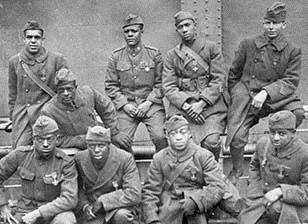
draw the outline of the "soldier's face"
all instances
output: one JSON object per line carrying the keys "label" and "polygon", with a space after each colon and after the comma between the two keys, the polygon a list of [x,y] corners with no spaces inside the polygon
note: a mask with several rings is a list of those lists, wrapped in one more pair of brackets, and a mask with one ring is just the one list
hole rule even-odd
{"label": "soldier's face", "polygon": [[187,19],[182,21],[177,25],[176,30],[181,37],[184,42],[190,41],[194,39],[196,32],[196,26],[195,22],[190,19]]}
{"label": "soldier's face", "polygon": [[280,34],[284,28],[285,30],[286,24],[285,22],[281,22],[279,23],[275,22],[265,19],[264,18],[263,25],[264,33],[268,38],[273,39],[280,35]]}
{"label": "soldier's face", "polygon": [[137,45],[138,45],[141,40],[141,35],[142,37],[143,30],[142,30],[140,25],[132,25],[125,27],[123,30],[125,40],[128,46],[133,47]]}
{"label": "soldier's face", "polygon": [[94,143],[88,142],[87,145],[87,147],[89,151],[91,157],[97,160],[99,160],[103,159],[106,152],[109,148],[109,144],[105,143]]}
{"label": "soldier's face", "polygon": [[57,93],[58,101],[65,105],[69,105],[70,106],[75,99],[76,95],[76,91],[77,87],[75,83],[76,82],[68,82],[70,83],[64,84],[57,86]]}
{"label": "soldier's face", "polygon": [[189,140],[191,137],[191,133],[189,127],[186,125],[181,127],[176,130],[170,131],[168,134],[169,145],[174,149],[180,151],[181,151],[185,150],[189,142]]}
{"label": "soldier's face", "polygon": [[285,129],[270,129],[269,135],[272,143],[275,148],[282,148],[288,144],[293,138],[295,134],[294,135],[294,131],[289,130]]}
{"label": "soldier's face", "polygon": [[43,38],[42,33],[40,30],[26,30],[24,34],[24,41],[25,47],[28,52],[32,54],[35,54],[39,52],[42,47],[43,42]]}
{"label": "soldier's face", "polygon": [[40,155],[44,157],[48,157],[54,150],[57,144],[57,135],[54,133],[50,133],[52,134],[41,135],[43,136],[39,135],[34,137],[34,146],[36,150]]}

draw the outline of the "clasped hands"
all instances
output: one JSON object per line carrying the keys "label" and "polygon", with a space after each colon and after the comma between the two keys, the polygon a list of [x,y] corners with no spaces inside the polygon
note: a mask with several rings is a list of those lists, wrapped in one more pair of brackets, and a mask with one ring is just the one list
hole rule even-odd
{"label": "clasped hands", "polygon": [[[1,215],[3,218],[5,223],[12,224],[19,224],[20,222],[12,215],[10,207],[7,205],[5,205],[1,207]],[[41,215],[38,209],[36,209],[24,215],[21,219],[22,219],[22,223],[27,224],[34,224],[36,221]]]}
{"label": "clasped hands", "polygon": [[202,112],[207,105],[207,103],[203,100],[198,100],[200,101],[196,102],[190,104],[186,102],[183,104],[182,108],[183,110],[189,118],[198,124],[204,124],[205,120],[204,115],[203,117]]}
{"label": "clasped hands", "polygon": [[96,218],[98,212],[101,211],[102,214],[106,213],[105,212],[103,205],[98,201],[97,200],[92,204],[91,205],[89,204],[85,205],[83,209],[84,212],[88,221]]}
{"label": "clasped hands", "polygon": [[153,103],[153,102],[147,100],[145,101],[137,106],[137,107],[132,104],[129,104],[129,103],[124,106],[123,109],[130,117],[135,118],[135,117],[142,118],[146,117],[146,115]]}
{"label": "clasped hands", "polygon": [[275,202],[279,200],[282,196],[282,191],[280,187],[276,188],[268,192],[264,195],[264,198],[268,201],[266,205],[267,207],[271,205]]}

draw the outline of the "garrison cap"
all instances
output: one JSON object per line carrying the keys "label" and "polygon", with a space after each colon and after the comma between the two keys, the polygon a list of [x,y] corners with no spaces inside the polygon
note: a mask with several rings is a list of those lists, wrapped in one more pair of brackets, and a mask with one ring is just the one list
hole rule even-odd
{"label": "garrison cap", "polygon": [[176,130],[181,127],[189,124],[189,123],[183,116],[179,115],[175,115],[171,116],[168,120],[167,122],[166,120],[165,127],[168,134],[170,132]]}
{"label": "garrison cap", "polygon": [[131,13],[125,18],[124,25],[122,27],[123,29],[128,26],[133,25],[142,25],[143,28],[144,24],[142,18],[139,16],[135,15]]}
{"label": "garrison cap", "polygon": [[66,68],[61,68],[60,70],[56,72],[55,83],[57,85],[62,85],[67,84],[73,82],[77,81],[76,80],[76,77],[73,72]]}
{"label": "garrison cap", "polygon": [[54,133],[59,130],[56,121],[49,117],[44,115],[40,116],[39,117],[36,121],[33,126],[33,135],[36,136],[43,136],[49,134]]}
{"label": "garrison cap", "polygon": [[28,30],[40,30],[42,33],[43,36],[44,31],[43,29],[37,21],[33,20],[32,20],[30,21],[29,21],[26,23],[23,31],[24,33]]}
{"label": "garrison cap", "polygon": [[86,141],[89,141],[97,143],[109,143],[111,142],[111,138],[110,129],[107,129],[101,126],[96,126],[92,127],[89,127],[86,136]]}
{"label": "garrison cap", "polygon": [[280,2],[275,2],[272,6],[268,8],[264,17],[264,19],[267,19],[271,21],[279,23],[280,22],[284,22],[286,19],[286,5],[284,3]]}
{"label": "garrison cap", "polygon": [[195,22],[195,19],[191,13],[186,11],[181,11],[177,12],[174,16],[175,22],[175,26],[176,26],[181,22],[184,20],[189,19],[190,19]]}
{"label": "garrison cap", "polygon": [[286,129],[295,130],[296,128],[296,116],[290,111],[286,110],[282,110],[269,116],[269,128],[272,129]]}

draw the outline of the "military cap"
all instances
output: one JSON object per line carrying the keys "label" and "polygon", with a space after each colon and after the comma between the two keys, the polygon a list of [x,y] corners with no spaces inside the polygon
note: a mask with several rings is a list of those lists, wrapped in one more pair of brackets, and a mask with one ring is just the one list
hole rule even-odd
{"label": "military cap", "polygon": [[284,22],[286,19],[286,5],[284,3],[280,2],[275,2],[272,6],[268,8],[264,17],[264,19],[267,19],[271,21],[279,23],[280,22]]}
{"label": "military cap", "polygon": [[184,20],[189,19],[190,19],[195,22],[195,19],[191,13],[186,11],[181,11],[177,12],[174,16],[175,22],[175,26],[176,26],[181,22]]}
{"label": "military cap", "polygon": [[269,116],[269,128],[272,129],[286,129],[295,130],[296,128],[296,116],[290,111],[286,110],[282,110]]}
{"label": "military cap", "polygon": [[189,124],[189,123],[183,116],[179,115],[175,115],[171,116],[168,120],[167,122],[166,120],[165,127],[168,134],[170,132],[176,130],[181,127]]}
{"label": "military cap", "polygon": [[124,28],[131,25],[141,25],[143,28],[144,24],[143,21],[141,17],[133,14],[131,13],[125,18],[124,25],[121,27]]}
{"label": "military cap", "polygon": [[53,133],[59,130],[56,121],[49,117],[44,115],[41,115],[36,121],[33,126],[33,135],[36,136],[42,136]]}
{"label": "military cap", "polygon": [[58,71],[57,71],[55,79],[55,84],[58,85],[63,85],[69,83],[74,82],[76,81],[76,77],[73,72],[66,68],[62,68]]}
{"label": "military cap", "polygon": [[111,142],[111,138],[110,129],[107,129],[101,126],[96,126],[92,127],[89,127],[86,136],[86,141],[89,141],[99,143],[107,143]]}
{"label": "military cap", "polygon": [[44,31],[43,29],[37,21],[33,20],[27,22],[23,31],[24,33],[28,30],[40,30],[42,33],[43,36]]}

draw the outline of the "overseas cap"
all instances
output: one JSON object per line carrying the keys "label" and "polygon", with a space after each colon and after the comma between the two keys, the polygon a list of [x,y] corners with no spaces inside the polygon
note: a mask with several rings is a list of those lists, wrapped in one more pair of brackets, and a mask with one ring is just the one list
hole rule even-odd
{"label": "overseas cap", "polygon": [[267,19],[271,21],[279,23],[280,22],[284,22],[286,19],[286,5],[284,3],[280,2],[276,2],[269,8],[268,8],[264,17],[264,19]]}
{"label": "overseas cap", "polygon": [[86,136],[86,141],[88,141],[100,143],[107,143],[111,142],[111,138],[110,129],[107,129],[101,126],[96,126],[92,127],[89,127]]}
{"label": "overseas cap", "polygon": [[269,116],[269,128],[272,129],[286,129],[295,130],[296,128],[296,116],[291,112],[287,110],[283,110]]}
{"label": "overseas cap", "polygon": [[174,115],[172,116],[171,116],[165,124],[165,126],[167,133],[172,132],[170,131],[176,130],[181,127],[189,124],[188,122],[183,116],[179,115]]}
{"label": "overseas cap", "polygon": [[177,12],[174,16],[175,22],[175,26],[176,26],[181,22],[184,20],[189,19],[190,19],[195,22],[195,19],[191,13],[186,11],[181,11]]}
{"label": "overseas cap", "polygon": [[55,79],[55,84],[58,85],[63,85],[71,82],[75,82],[76,81],[76,77],[73,72],[68,69],[64,68],[62,68],[58,71],[57,71]]}
{"label": "overseas cap", "polygon": [[121,27],[124,28],[131,25],[142,25],[143,28],[144,24],[142,18],[139,16],[132,14],[131,12],[126,18],[124,22],[124,25]]}
{"label": "overseas cap", "polygon": [[59,130],[56,121],[55,121],[51,118],[47,116],[43,115],[38,118],[33,126],[33,135],[36,136],[42,136],[53,133]]}
{"label": "overseas cap", "polygon": [[30,21],[28,21],[25,25],[25,27],[23,31],[24,33],[28,30],[40,30],[42,33],[43,36],[44,31],[43,29],[37,21],[33,20]]}

